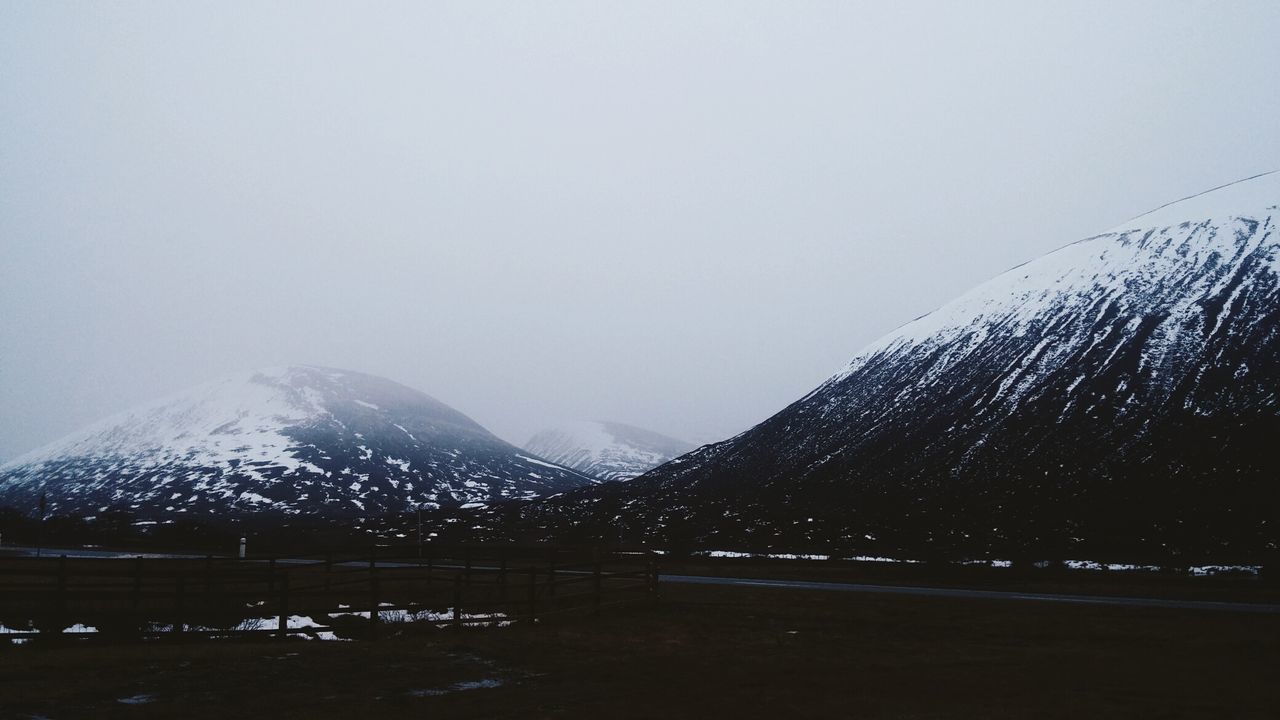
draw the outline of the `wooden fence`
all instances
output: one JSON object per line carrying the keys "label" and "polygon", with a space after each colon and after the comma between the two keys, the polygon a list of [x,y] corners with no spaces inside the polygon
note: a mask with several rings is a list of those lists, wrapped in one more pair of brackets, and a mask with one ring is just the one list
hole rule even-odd
{"label": "wooden fence", "polygon": [[[609,605],[649,600],[655,596],[657,569],[654,555],[645,551],[607,551],[591,548],[498,545],[424,546],[377,546],[365,551],[282,558],[80,558],[76,557],[0,558],[0,641],[32,637],[95,635],[125,638],[164,636],[230,636],[259,633],[280,635],[338,632],[348,636],[378,637],[383,623],[414,613],[431,613],[430,621],[455,627],[530,621],[542,616],[565,613],[597,613]],[[290,617],[309,617],[309,627],[289,627]],[[92,632],[74,630],[76,624],[95,628]]]}

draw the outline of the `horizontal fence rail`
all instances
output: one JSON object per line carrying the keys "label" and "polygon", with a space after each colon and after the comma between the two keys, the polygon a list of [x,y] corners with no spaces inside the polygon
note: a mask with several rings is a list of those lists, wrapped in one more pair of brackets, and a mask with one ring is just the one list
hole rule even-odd
{"label": "horizontal fence rail", "polygon": [[[540,617],[566,613],[599,613],[602,607],[654,599],[658,575],[656,556],[649,552],[570,547],[495,545],[423,545],[376,546],[362,552],[343,552],[275,558],[134,558],[20,557],[0,559],[0,641],[96,634],[105,637],[285,635],[333,632],[376,638],[385,623],[426,616],[429,622],[456,627],[533,621]],[[295,616],[309,619],[307,627],[289,626]],[[75,631],[75,625],[93,627],[95,632]]]}

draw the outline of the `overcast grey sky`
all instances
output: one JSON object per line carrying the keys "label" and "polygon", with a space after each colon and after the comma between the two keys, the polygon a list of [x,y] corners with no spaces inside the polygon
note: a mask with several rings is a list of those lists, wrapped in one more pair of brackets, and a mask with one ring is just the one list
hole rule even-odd
{"label": "overcast grey sky", "polygon": [[241,369],[292,363],[324,364],[383,375],[433,394],[515,443],[557,418],[612,419],[699,441],[735,434],[805,393],[876,337],[1009,267],[1173,199],[1280,166],[1280,2],[749,3],[745,2],[71,3],[4,1],[0,15],[0,458],[13,456],[130,405]]}

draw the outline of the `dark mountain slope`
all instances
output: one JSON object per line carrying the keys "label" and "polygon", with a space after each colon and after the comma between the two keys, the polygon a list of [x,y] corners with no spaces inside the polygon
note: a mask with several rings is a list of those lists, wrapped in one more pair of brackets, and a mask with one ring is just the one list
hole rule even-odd
{"label": "dark mountain slope", "polygon": [[753,548],[817,546],[885,553],[1020,551],[1165,556],[1172,554],[1252,555],[1274,549],[1280,536],[1280,266],[1280,236],[1275,232],[1280,176],[1271,173],[1181,201],[1014,269],[874,343],[820,388],[738,437],[697,450],[618,488],[595,488],[534,504],[523,511],[527,523],[555,534],[602,534],[624,538]]}

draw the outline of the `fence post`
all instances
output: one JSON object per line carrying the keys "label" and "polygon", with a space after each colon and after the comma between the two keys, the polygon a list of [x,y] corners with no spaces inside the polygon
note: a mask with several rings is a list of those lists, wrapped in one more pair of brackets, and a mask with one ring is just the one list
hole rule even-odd
{"label": "fence post", "polygon": [[368,570],[369,576],[371,599],[370,622],[371,638],[377,639],[380,608],[380,590],[376,564],[377,548],[375,544],[371,550]]}
{"label": "fence post", "polygon": [[330,553],[326,553],[325,566],[325,573],[324,588],[326,592],[331,591],[331,577],[333,560],[331,551]]}
{"label": "fence post", "polygon": [[646,567],[647,576],[647,589],[651,602],[656,603],[657,599],[658,573],[658,566],[656,557],[651,551],[648,555],[647,568]]}
{"label": "fence post", "polygon": [[598,616],[600,612],[602,590],[601,557],[599,547],[593,549],[593,584],[594,588],[593,609],[593,614]]}
{"label": "fence post", "polygon": [[211,576],[212,576],[213,555],[207,555],[205,561],[204,587],[204,591],[206,595],[210,594],[212,582]]}
{"label": "fence post", "polygon": [[432,586],[432,578],[434,567],[434,546],[429,544],[427,547],[427,576],[426,578],[428,587]]}
{"label": "fence post", "polygon": [[507,572],[508,572],[506,547],[503,547],[500,551],[499,583],[500,585],[500,603],[504,613],[509,611],[508,605],[509,601],[507,583]]}
{"label": "fence post", "polygon": [[276,570],[276,560],[273,556],[269,561],[268,594],[275,594]]}
{"label": "fence post", "polygon": [[140,556],[135,557],[134,580],[132,594],[132,606],[135,613],[139,611],[140,607],[140,601],[142,578],[142,562],[143,558]]}
{"label": "fence post", "polygon": [[64,554],[59,556],[58,562],[57,579],[56,577],[58,596],[58,602],[60,606],[66,601],[64,597],[66,590],[67,580],[66,561],[68,557]]}
{"label": "fence post", "polygon": [[557,550],[553,547],[549,552],[548,588],[548,594],[553,598],[556,593],[556,576],[557,554]]}
{"label": "fence post", "polygon": [[529,574],[528,592],[529,614],[529,619],[531,623],[536,621],[537,613],[537,570],[536,565],[530,567]]}
{"label": "fence post", "polygon": [[185,629],[185,576],[179,575],[176,581],[176,592],[174,618],[172,629],[174,634],[181,636]]}
{"label": "fence post", "polygon": [[462,627],[462,595],[463,577],[460,575],[455,575],[453,598],[453,613],[452,624],[455,629]]}
{"label": "fence post", "polygon": [[279,600],[278,631],[278,637],[284,639],[287,635],[288,626],[287,621],[289,614],[289,575],[286,573],[281,576],[281,591]]}
{"label": "fence post", "polygon": [[465,567],[465,583],[470,586],[472,565],[472,550],[470,546],[468,546],[464,549]]}
{"label": "fence post", "polygon": [[64,624],[66,620],[67,600],[67,584],[66,555],[64,554],[59,556],[56,585],[57,589],[57,596],[55,606],[55,610],[57,614],[57,621]]}

